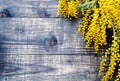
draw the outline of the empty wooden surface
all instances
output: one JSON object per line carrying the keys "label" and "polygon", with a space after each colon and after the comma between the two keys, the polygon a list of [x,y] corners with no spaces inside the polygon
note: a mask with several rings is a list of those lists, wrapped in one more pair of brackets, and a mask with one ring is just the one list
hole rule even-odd
{"label": "empty wooden surface", "polygon": [[[85,45],[84,40],[81,34],[76,32],[78,26],[81,19],[79,19],[75,21],[69,21],[62,18],[56,18],[57,5],[58,1],[59,0],[7,0],[9,1],[4,0],[0,0],[0,6],[1,10],[5,8],[9,10],[9,11],[12,16],[12,18],[1,18],[0,21],[0,81],[100,81],[100,78],[97,77],[97,73],[99,65],[99,61],[100,61],[99,57],[93,54],[94,52],[92,47],[89,49],[84,49]],[[44,39],[51,33],[56,36],[58,42],[57,45],[51,48],[47,48],[44,43]],[[104,50],[102,48],[100,52],[101,54]],[[42,11],[42,15],[40,14]]]}

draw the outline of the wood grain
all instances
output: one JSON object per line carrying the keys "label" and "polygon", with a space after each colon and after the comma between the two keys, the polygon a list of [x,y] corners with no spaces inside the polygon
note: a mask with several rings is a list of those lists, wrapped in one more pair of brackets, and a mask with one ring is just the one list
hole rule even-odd
{"label": "wood grain", "polygon": [[[1,43],[0,50],[0,55],[1,59],[0,62],[1,72],[0,70],[1,77],[1,81],[3,80],[10,81],[8,80],[15,81],[65,81],[96,81],[97,74],[100,59],[96,56],[93,55],[94,52],[92,46],[89,50],[84,48],[85,44],[83,38],[81,34],[76,32],[79,21],[74,22],[65,20],[62,18],[11,18],[3,18],[1,19],[0,20],[0,26],[1,24],[0,31],[0,45]],[[46,51],[47,48],[45,48],[43,42],[42,42],[49,33],[50,32],[51,32],[57,37],[58,43],[57,47],[50,49],[50,51]]]}
{"label": "wood grain", "polygon": [[[15,54],[19,51],[21,53],[25,54],[27,53],[25,51],[31,51],[26,54],[72,54],[77,54],[81,51],[82,52],[87,51],[84,48],[85,44],[84,44],[84,41],[81,35],[76,32],[76,29],[78,25],[77,21],[76,23],[74,23],[70,22],[63,19],[49,18],[31,18],[33,19],[25,18],[11,18],[8,19],[4,18],[6,19],[1,19],[0,25],[1,25],[0,31],[1,39],[1,44],[5,45],[2,47],[5,48],[5,47],[9,49],[9,53],[11,54],[11,53]],[[47,37],[50,32],[54,34],[56,37],[58,41],[57,47],[54,47],[56,48],[50,51],[52,52],[45,52],[46,48],[44,48],[44,45],[42,41],[43,40]],[[80,47],[81,49],[81,50],[79,49]],[[83,43],[79,43],[82,42],[83,42]],[[22,51],[23,49],[24,51]]]}
{"label": "wood grain", "polygon": [[[80,19],[73,21],[69,21],[62,18],[56,18],[56,13],[58,0],[8,0],[10,1],[1,0],[0,4],[0,8],[2,9],[7,8],[14,18],[0,18],[0,81],[100,81],[100,79],[97,75],[99,64],[99,63],[101,59],[99,58],[104,51],[103,47],[100,50],[100,55],[94,55],[94,51],[92,46],[88,49],[85,48],[85,43],[83,37],[80,33],[76,32],[81,19]],[[50,33],[54,34],[57,39],[58,42],[56,46],[50,47],[46,47],[45,44],[44,40],[48,37]],[[41,15],[38,13],[42,12],[42,14]]]}
{"label": "wood grain", "polygon": [[[1,0],[0,5],[1,5],[0,7],[0,11],[4,10],[2,9],[7,9],[11,15],[12,17],[17,18],[58,18],[57,15],[58,4],[58,0],[20,0],[22,1],[17,0],[13,0],[7,1]],[[81,18],[82,16],[81,11],[79,17]],[[58,17],[63,18],[63,16],[61,15]]]}
{"label": "wood grain", "polygon": [[22,1],[17,0],[13,0],[7,1],[1,0],[0,5],[1,5],[0,7],[0,11],[4,9],[7,9],[10,13],[12,16],[12,17],[19,18],[33,18],[48,17],[56,17],[57,7],[57,5],[58,1],[56,0],[20,0]]}
{"label": "wood grain", "polygon": [[[94,63],[91,62],[91,57],[94,57],[90,55],[89,56],[87,55],[23,55],[17,54],[15,55],[7,55],[5,58],[3,63],[1,63],[1,66],[4,66],[0,69],[3,69],[1,73],[2,78],[9,78],[18,77],[17,79],[22,81],[21,79],[29,80],[31,78],[33,79],[33,78],[37,77],[38,79],[43,78],[49,80],[49,78],[53,79],[53,81],[54,81],[54,79],[62,81],[62,80],[64,81],[68,80],[73,81],[91,81],[95,79],[96,79],[96,72]],[[13,81],[16,79],[11,79],[11,81]],[[43,81],[47,81],[45,80],[40,80]],[[19,78],[22,77],[23,75],[23,78]],[[30,81],[34,81],[32,80],[30,80]],[[8,81],[7,79],[6,81]],[[51,79],[50,81],[52,81]]]}

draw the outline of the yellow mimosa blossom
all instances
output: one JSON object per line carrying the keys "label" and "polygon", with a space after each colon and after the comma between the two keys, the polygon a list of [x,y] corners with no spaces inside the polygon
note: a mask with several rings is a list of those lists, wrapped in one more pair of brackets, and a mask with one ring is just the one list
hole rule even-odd
{"label": "yellow mimosa blossom", "polygon": [[59,0],[58,5],[58,10],[57,15],[58,17],[61,13],[65,19],[66,18],[67,18],[71,20],[73,18],[78,18],[79,11],[78,11],[76,7],[80,4],[80,1],[78,0]]}
{"label": "yellow mimosa blossom", "polygon": [[[107,45],[107,39],[106,41],[107,35],[106,31],[109,29],[113,32],[112,38],[113,36],[112,42],[110,45],[110,47],[108,47],[102,57],[100,64],[98,75],[103,77],[102,78],[101,81],[120,81],[120,0],[82,0],[82,3],[80,3],[80,0],[59,0],[58,7],[58,13],[59,15],[62,14],[64,18],[67,18],[71,20],[73,18],[78,18],[79,13],[79,9],[78,8],[77,10],[77,6],[80,6],[79,8],[80,8],[83,16],[82,21],[79,26],[78,28],[78,32],[82,32],[82,34],[85,38],[84,39],[86,43],[86,48],[89,48],[92,43],[93,45],[96,53],[98,53],[100,45],[101,46]],[[106,71],[104,74],[105,69],[107,69]],[[79,5],[82,5],[82,8],[81,6]],[[107,68],[106,67],[107,65]]]}

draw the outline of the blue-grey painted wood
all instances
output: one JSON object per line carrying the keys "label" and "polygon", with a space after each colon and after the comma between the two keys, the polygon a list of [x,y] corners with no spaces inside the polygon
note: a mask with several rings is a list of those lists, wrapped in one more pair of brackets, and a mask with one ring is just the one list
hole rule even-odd
{"label": "blue-grey painted wood", "polygon": [[[36,1],[32,0],[28,1],[30,0],[20,0],[22,1],[17,0],[13,0],[7,1],[1,0],[0,5],[0,12],[6,10],[9,12],[12,17],[17,18],[58,18],[57,15],[58,4],[58,0],[34,0]],[[81,18],[82,16],[80,13],[79,17]],[[58,17],[62,17],[61,15]]]}
{"label": "blue-grey painted wood", "polygon": [[[95,78],[97,77],[97,73],[100,59],[96,56],[93,55],[94,51],[93,52],[93,48],[89,49],[84,48],[85,44],[83,38],[81,34],[76,32],[78,24],[77,20],[74,22],[65,20],[61,18],[10,18],[3,18],[1,19],[0,20],[0,49],[0,58],[1,56],[0,63],[0,81],[99,81],[99,78]],[[48,48],[45,47],[44,40],[50,33],[54,34],[56,37],[58,42],[57,46]]]}
{"label": "blue-grey painted wood", "polygon": [[18,0],[10,0],[8,1],[4,0],[0,0],[1,1],[0,4],[0,11],[5,10],[3,9],[7,9],[11,15],[12,17],[19,18],[19,17],[22,18],[32,18],[47,17],[56,17],[57,7],[57,5],[58,1],[56,0],[20,0],[22,1]]}
{"label": "blue-grey painted wood", "polygon": [[[8,54],[16,54],[16,52],[23,54],[79,54],[80,52],[83,53],[87,53],[87,51],[89,52],[90,50],[87,50],[84,48],[85,44],[83,38],[80,34],[76,32],[78,24],[78,22],[72,22],[59,18],[61,19],[51,18],[16,18],[8,18],[10,19],[2,18],[4,19],[0,19],[0,26],[1,24],[0,31],[1,46],[2,44],[4,49],[5,47],[8,52]],[[53,48],[45,46],[46,45],[44,41],[48,37],[50,33],[51,33],[56,36],[57,40],[57,45],[53,46]],[[91,51],[92,53],[92,50]]]}
{"label": "blue-grey painted wood", "polygon": [[[95,64],[91,62],[93,57],[94,56],[82,55],[23,55],[18,54],[14,55],[6,55],[6,57],[4,57],[4,62],[0,64],[2,66],[1,68],[2,70],[0,76],[1,74],[1,81],[35,81],[67,81],[97,81],[95,80],[99,78],[96,78],[97,76]],[[95,58],[94,61],[97,61]]]}
{"label": "blue-grey painted wood", "polygon": [[[99,55],[94,55],[93,46],[88,49],[85,48],[85,43],[81,33],[77,33],[76,31],[81,19],[79,19],[75,21],[69,21],[62,18],[56,18],[57,5],[58,1],[59,0],[0,0],[0,12],[5,10],[2,9],[7,9],[12,16],[14,18],[0,18],[0,81],[100,81],[100,78],[97,77],[97,74],[100,60]],[[101,55],[104,50],[105,49],[100,49],[100,53]]]}

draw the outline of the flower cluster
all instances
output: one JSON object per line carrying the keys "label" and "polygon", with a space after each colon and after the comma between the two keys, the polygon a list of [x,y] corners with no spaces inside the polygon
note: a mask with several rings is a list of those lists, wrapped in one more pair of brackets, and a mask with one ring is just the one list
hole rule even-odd
{"label": "flower cluster", "polygon": [[101,61],[100,66],[99,74],[97,75],[102,76],[102,72],[104,71],[104,68],[107,64],[107,60],[109,57],[109,62],[108,69],[102,80],[103,81],[107,81],[111,80],[113,76],[116,76],[115,81],[120,81],[120,53],[119,49],[120,49],[119,47],[120,43],[118,42],[118,38],[116,37],[113,38],[115,39],[111,42],[113,42],[110,48],[107,49],[104,56],[103,55],[103,60]]}
{"label": "flower cluster", "polygon": [[[72,17],[77,18],[79,13],[80,9],[83,15],[82,21],[79,26],[78,28],[78,32],[82,32],[82,34],[85,38],[84,39],[86,43],[86,48],[90,47],[91,44],[95,45],[94,46],[95,52],[98,53],[99,49],[100,45],[101,46],[107,45],[107,38],[108,36],[106,31],[109,30],[111,30],[113,33],[112,38],[113,38],[110,46],[103,55],[102,57],[102,61],[100,63],[100,67],[98,75],[103,77],[102,80],[103,81],[109,81],[113,80],[116,81],[120,81],[120,0],[81,0],[84,2],[80,3],[79,0],[59,0],[59,5],[58,9],[59,15],[61,12],[65,19],[66,18],[71,19]],[[104,74],[104,69],[107,69],[105,73]],[[106,67],[108,68],[105,68]]]}
{"label": "flower cluster", "polygon": [[[107,81],[112,80],[115,75],[115,81],[120,81],[120,16],[120,0],[97,0],[97,4],[99,4],[100,5],[96,6],[90,8],[82,12],[87,12],[82,14],[84,14],[84,15],[83,19],[78,29],[78,31],[80,31],[82,32],[86,42],[86,47],[89,47],[91,44],[92,43],[94,44],[94,48],[97,53],[99,47],[107,44],[106,39],[106,30],[109,29],[113,31],[113,38],[112,42],[111,47],[107,49],[105,53],[102,57],[102,60],[100,64],[99,75],[98,73],[99,77],[101,75],[102,77],[102,73],[107,65],[108,61],[109,61],[108,68],[105,74],[103,74],[103,76],[102,81]],[[90,13],[93,12],[93,14]],[[108,58],[109,60],[107,60]]]}
{"label": "flower cluster", "polygon": [[76,7],[80,4],[80,1],[78,0],[59,0],[58,5],[58,9],[57,16],[61,15],[59,14],[61,13],[65,19],[66,18],[67,18],[71,20],[73,18],[78,18],[78,15],[79,13]]}

